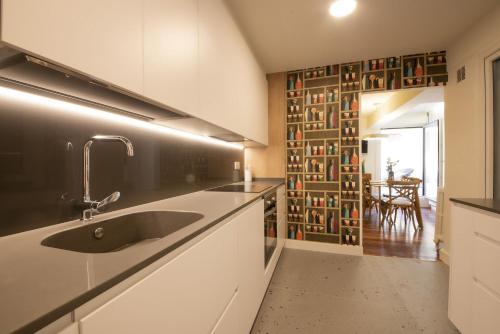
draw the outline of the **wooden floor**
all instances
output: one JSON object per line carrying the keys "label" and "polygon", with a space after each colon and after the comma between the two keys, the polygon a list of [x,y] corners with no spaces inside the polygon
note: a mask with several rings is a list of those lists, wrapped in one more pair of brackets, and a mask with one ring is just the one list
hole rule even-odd
{"label": "wooden floor", "polygon": [[436,261],[438,258],[438,251],[436,246],[433,241],[435,226],[435,215],[434,211],[428,208],[422,208],[422,212],[424,229],[415,231],[410,221],[405,227],[403,219],[399,216],[394,228],[389,228],[386,223],[383,228],[379,228],[377,217],[377,213],[373,211],[370,220],[366,214],[363,223],[363,242],[364,254],[384,256],[391,256],[407,258],[414,258],[424,260]]}

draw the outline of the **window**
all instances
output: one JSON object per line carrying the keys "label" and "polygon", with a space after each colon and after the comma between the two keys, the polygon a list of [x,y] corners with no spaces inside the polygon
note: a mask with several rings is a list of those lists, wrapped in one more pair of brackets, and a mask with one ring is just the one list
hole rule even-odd
{"label": "window", "polygon": [[437,197],[437,192],[439,184],[439,150],[440,146],[439,141],[439,120],[429,124],[424,127],[424,143],[425,147],[424,152],[424,188],[426,197],[435,201]]}
{"label": "window", "polygon": [[389,177],[386,168],[388,158],[392,161],[399,161],[393,169],[395,173],[395,178],[398,179],[402,176],[409,176],[418,178],[423,180],[423,168],[424,160],[423,151],[424,147],[423,142],[423,135],[424,133],[422,128],[403,128],[399,129],[384,129],[381,133],[391,135],[382,141],[381,146],[381,155],[380,166],[382,179]]}

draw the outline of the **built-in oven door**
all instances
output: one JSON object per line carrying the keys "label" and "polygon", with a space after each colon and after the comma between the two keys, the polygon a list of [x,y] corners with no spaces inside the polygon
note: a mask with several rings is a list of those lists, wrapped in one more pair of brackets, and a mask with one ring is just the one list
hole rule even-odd
{"label": "built-in oven door", "polygon": [[264,221],[264,232],[265,248],[264,252],[265,256],[265,266],[267,266],[275,251],[277,246],[277,220],[276,197],[276,193],[274,192],[270,194],[265,196],[264,200],[265,204]]}

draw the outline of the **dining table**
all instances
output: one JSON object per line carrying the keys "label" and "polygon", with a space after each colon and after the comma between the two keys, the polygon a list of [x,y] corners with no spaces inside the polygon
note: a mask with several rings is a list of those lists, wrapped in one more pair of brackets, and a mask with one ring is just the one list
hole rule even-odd
{"label": "dining table", "polygon": [[[383,209],[381,205],[380,205],[384,197],[388,197],[388,193],[383,193],[382,190],[384,188],[389,188],[389,184],[388,184],[387,180],[370,180],[370,187],[378,189],[378,196],[377,200],[379,201],[378,220],[379,226],[383,224]],[[416,196],[415,207],[415,213],[419,228],[423,230],[423,222],[420,205],[419,196]]]}

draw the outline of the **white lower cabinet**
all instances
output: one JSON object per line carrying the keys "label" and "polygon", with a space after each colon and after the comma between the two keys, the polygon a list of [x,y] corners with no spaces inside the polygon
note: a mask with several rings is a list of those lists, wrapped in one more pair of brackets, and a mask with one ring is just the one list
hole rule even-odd
{"label": "white lower cabinet", "polygon": [[472,309],[471,320],[471,333],[498,333],[500,330],[500,300],[498,296],[486,286],[475,280],[473,280],[472,297],[472,301],[471,305]]}
{"label": "white lower cabinet", "polygon": [[250,332],[264,295],[266,287],[264,276],[264,201],[261,199],[244,209],[227,223],[145,278],[78,321],[79,333],[84,334],[118,333],[123,334],[149,333],[196,334],[210,333],[217,334],[244,334]]}
{"label": "white lower cabinet", "polygon": [[235,334],[239,333],[239,297],[238,292],[236,292],[219,320],[216,325],[211,334]]}
{"label": "white lower cabinet", "polygon": [[236,225],[232,223],[228,223],[183,253],[149,276],[79,321],[80,334],[117,333],[125,334],[168,333],[196,334],[205,333],[210,333],[228,305],[237,289],[236,256],[237,252]]}
{"label": "white lower cabinet", "polygon": [[265,266],[264,261],[264,201],[261,200],[234,219],[238,230],[238,256],[239,306],[239,333],[249,333],[265,292],[264,273]]}
{"label": "white lower cabinet", "polygon": [[498,333],[500,326],[500,278],[500,215],[458,204],[453,203],[451,214],[451,250],[449,307],[448,312],[449,317],[462,334],[490,333]]}
{"label": "white lower cabinet", "polygon": [[[56,333],[59,334],[78,334],[79,332],[78,325],[79,324],[75,322],[70,325],[62,330]],[[36,333],[38,334],[38,332]]]}

